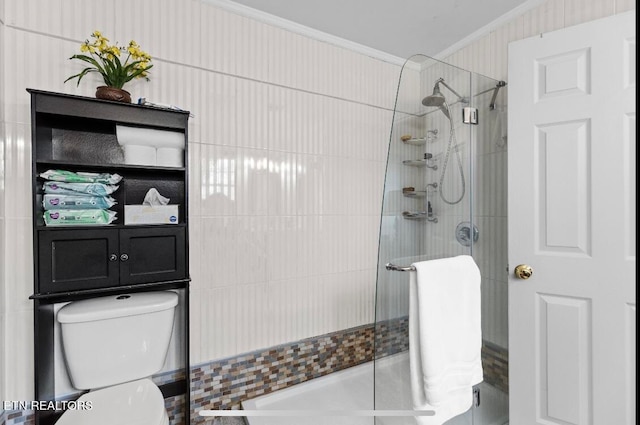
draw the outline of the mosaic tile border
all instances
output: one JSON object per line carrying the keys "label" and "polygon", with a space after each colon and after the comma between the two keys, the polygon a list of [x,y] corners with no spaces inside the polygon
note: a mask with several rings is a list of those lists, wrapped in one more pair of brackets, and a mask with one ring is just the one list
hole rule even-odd
{"label": "mosaic tile border", "polygon": [[375,358],[377,359],[409,350],[409,317],[405,316],[399,318],[378,322],[375,326],[375,345],[376,349]]}
{"label": "mosaic tile border", "polygon": [[196,414],[203,409],[239,409],[243,401],[337,371],[369,361],[373,358],[374,346],[374,325],[366,325],[244,354],[239,356],[202,364],[192,368],[191,383],[191,424],[205,423],[203,419]]}
{"label": "mosaic tile border", "polygon": [[166,384],[180,381],[185,379],[185,373],[184,369],[177,369],[179,370],[168,371],[162,372],[158,374],[152,376],[151,379],[157,386],[161,386]]}
{"label": "mosaic tile border", "polygon": [[167,411],[169,418],[169,425],[183,425],[185,420],[185,395],[178,395],[180,396],[169,397],[165,399],[165,408]]}
{"label": "mosaic tile border", "polygon": [[499,346],[486,341],[483,341],[481,356],[482,360],[484,376],[484,381],[489,384],[495,387],[508,395],[509,387],[508,380],[509,374],[508,349]]}

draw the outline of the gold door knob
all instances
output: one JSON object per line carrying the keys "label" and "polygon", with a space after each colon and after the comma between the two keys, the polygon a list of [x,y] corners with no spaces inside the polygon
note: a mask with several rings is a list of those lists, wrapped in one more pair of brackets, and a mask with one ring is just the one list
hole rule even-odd
{"label": "gold door knob", "polygon": [[514,270],[514,274],[517,278],[526,280],[527,279],[531,277],[533,273],[533,269],[528,265],[524,264],[519,264],[521,265],[516,266]]}

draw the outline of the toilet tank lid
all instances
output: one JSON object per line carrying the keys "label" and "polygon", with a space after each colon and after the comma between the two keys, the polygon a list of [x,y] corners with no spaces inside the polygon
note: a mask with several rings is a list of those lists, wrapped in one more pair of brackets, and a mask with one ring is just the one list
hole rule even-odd
{"label": "toilet tank lid", "polygon": [[57,321],[60,323],[76,323],[96,321],[143,314],[167,310],[175,307],[178,302],[178,296],[175,292],[167,291],[125,294],[121,294],[72,302],[62,307],[57,314]]}

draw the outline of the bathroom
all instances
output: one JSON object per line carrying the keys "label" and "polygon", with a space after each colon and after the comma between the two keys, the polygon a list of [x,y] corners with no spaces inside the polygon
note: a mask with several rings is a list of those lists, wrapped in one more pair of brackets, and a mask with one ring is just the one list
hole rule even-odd
{"label": "bathroom", "polygon": [[[410,55],[424,53],[458,69],[508,83],[496,93],[496,110],[488,110],[492,92],[474,98],[483,118],[494,113],[495,126],[478,125],[478,131],[500,136],[487,150],[476,150],[474,181],[466,180],[475,206],[484,212],[473,218],[480,231],[474,258],[483,272],[483,331],[498,371],[506,371],[509,344],[507,250],[507,142],[504,130],[511,79],[508,73],[508,43],[636,9],[633,0],[553,0],[524,2],[521,7],[451,45],[430,53],[427,39],[424,49],[398,57],[277,21],[270,16],[251,13],[237,3],[200,0],[72,1],[0,0],[0,105],[0,364],[0,400],[32,400],[34,396],[34,344],[33,267],[31,177],[31,120],[28,88],[93,97],[96,83],[62,83],[80,67],[68,59],[88,35],[98,29],[116,41],[135,40],[155,57],[149,82],[132,82],[131,95],[189,110],[195,115],[189,119],[189,256],[190,286],[189,325],[191,381],[191,407],[187,413],[178,398],[166,401],[172,422],[203,423],[198,410],[239,408],[243,400],[291,385],[289,381],[270,386],[260,381],[238,393],[216,396],[205,381],[223,378],[216,371],[223,367],[236,367],[273,349],[290,350],[292,345],[315,352],[336,344],[350,354],[335,364],[333,358],[318,367],[318,375],[372,360],[371,338],[375,330],[380,224],[389,147],[403,135],[422,136],[414,130],[392,134],[397,91],[403,65]],[[417,107],[439,76],[466,97],[481,91],[475,81],[456,86],[447,74],[430,75],[423,92],[415,95]],[[433,242],[450,256],[464,250],[452,234],[458,219],[448,233],[436,236]],[[34,421],[33,412],[4,409],[0,414],[0,425]],[[440,146],[446,145],[449,129],[443,113],[430,115],[436,122]],[[484,139],[471,127],[459,127],[459,140]],[[434,202],[440,223],[420,223],[440,231],[447,222]],[[493,384],[505,395],[510,390],[504,380]],[[440,87],[444,96],[455,98],[450,90]],[[453,157],[448,167],[457,173]],[[401,272],[394,279],[409,279]]]}

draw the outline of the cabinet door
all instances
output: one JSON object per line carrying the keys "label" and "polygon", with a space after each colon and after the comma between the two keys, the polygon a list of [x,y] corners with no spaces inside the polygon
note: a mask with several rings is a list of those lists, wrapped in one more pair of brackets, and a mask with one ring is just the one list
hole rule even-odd
{"label": "cabinet door", "polygon": [[163,226],[132,229],[123,229],[120,233],[120,273],[122,285],[173,280],[186,278],[186,251],[185,228],[181,226]]}
{"label": "cabinet door", "polygon": [[119,278],[118,273],[119,265],[117,260],[118,246],[118,231],[113,229],[79,230],[62,229],[60,230],[39,231],[39,287],[38,292],[42,293],[67,291],[106,287],[117,285]]}

